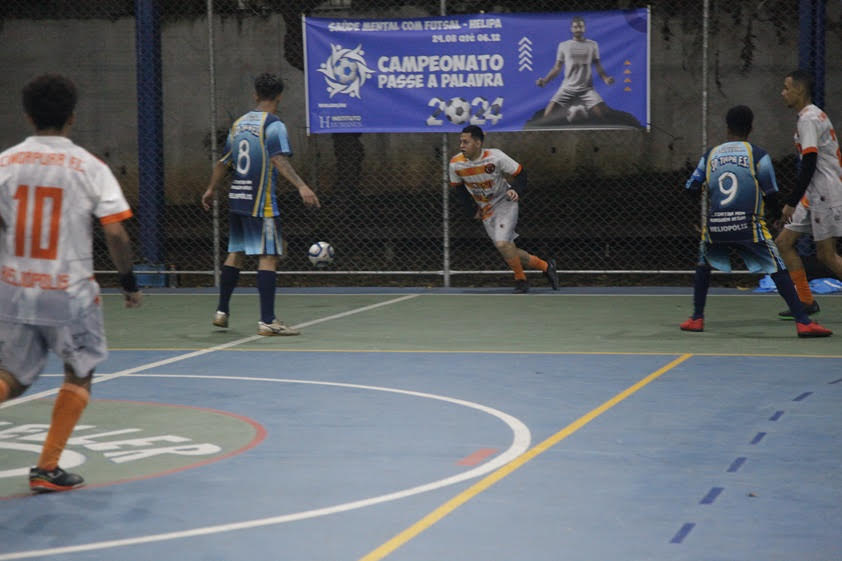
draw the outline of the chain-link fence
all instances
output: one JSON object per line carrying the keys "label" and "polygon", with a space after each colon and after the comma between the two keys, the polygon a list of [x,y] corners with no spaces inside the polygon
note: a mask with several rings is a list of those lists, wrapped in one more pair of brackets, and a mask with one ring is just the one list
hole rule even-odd
{"label": "chain-link fence", "polygon": [[[301,15],[347,19],[423,17],[452,14],[562,12],[628,9],[632,5],[622,0],[421,1],[367,0],[233,0],[199,1],[109,0],[44,1],[8,0],[0,8],[0,67],[3,71],[1,147],[7,148],[29,133],[20,105],[20,90],[31,77],[44,72],[61,72],[73,78],[81,92],[73,138],[111,165],[138,217],[130,221],[140,269],[172,272],[147,279],[211,284],[227,247],[227,207],[224,195],[213,213],[203,211],[199,202],[230,123],[253,106],[253,78],[264,70],[282,74],[286,87],[279,112],[289,131],[295,168],[322,199],[321,210],[304,209],[295,189],[284,181],[280,196],[287,255],[279,267],[282,273],[322,274],[307,262],[307,247],[317,239],[332,242],[338,254],[329,274],[384,274],[413,283],[413,274],[435,275],[450,283],[450,274],[498,272],[506,268],[480,225],[452,209],[443,193],[447,160],[458,151],[458,135],[379,133],[307,134],[305,121],[304,60]],[[833,121],[842,122],[842,66],[831,61],[842,45],[842,5],[820,0],[667,0],[650,2],[650,129],[489,132],[485,145],[505,150],[529,171],[529,186],[520,208],[518,245],[539,256],[554,257],[563,272],[678,272],[692,269],[696,256],[699,204],[681,189],[706,145],[724,141],[724,115],[728,107],[742,103],[755,110],[753,141],[771,152],[782,188],[793,185],[796,161],[792,144],[795,117],[779,96],[784,75],[809,59],[823,69],[823,106]],[[103,272],[112,269],[103,243],[96,241],[95,267]],[[605,68],[617,76],[623,69]]]}

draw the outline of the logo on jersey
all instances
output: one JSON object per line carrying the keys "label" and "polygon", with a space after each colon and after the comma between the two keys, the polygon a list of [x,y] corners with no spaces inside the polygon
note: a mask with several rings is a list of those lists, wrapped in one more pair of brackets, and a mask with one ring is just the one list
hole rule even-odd
{"label": "logo on jersey", "polygon": [[496,168],[494,164],[493,163],[489,163],[485,165],[485,173],[490,174],[494,172]]}
{"label": "logo on jersey", "polygon": [[320,65],[318,71],[324,74],[328,92],[331,98],[338,93],[346,94],[352,97],[360,98],[360,89],[368,78],[375,72],[367,66],[363,56],[364,52],[359,44],[355,49],[349,49],[331,43],[332,53],[325,62]]}

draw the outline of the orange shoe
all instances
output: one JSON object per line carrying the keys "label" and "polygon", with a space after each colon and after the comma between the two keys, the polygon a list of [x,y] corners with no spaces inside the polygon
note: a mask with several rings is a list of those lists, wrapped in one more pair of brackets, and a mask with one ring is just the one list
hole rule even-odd
{"label": "orange shoe", "polygon": [[832,331],[823,327],[814,321],[809,324],[796,323],[797,333],[798,337],[803,338],[827,337],[832,335]]}
{"label": "orange shoe", "polygon": [[696,319],[690,318],[684,322],[680,325],[680,329],[684,331],[699,332],[704,331],[704,318],[700,318]]}

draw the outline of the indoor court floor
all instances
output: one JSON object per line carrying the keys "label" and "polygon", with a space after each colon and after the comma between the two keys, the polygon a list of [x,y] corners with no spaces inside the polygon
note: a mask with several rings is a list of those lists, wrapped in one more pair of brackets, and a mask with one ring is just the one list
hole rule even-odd
{"label": "indoor court floor", "polygon": [[821,295],[819,321],[837,334],[827,339],[797,339],[793,323],[775,318],[784,305],[777,295],[714,288],[709,296],[705,333],[684,333],[677,327],[691,312],[691,288],[571,288],[555,292],[539,286],[526,296],[509,294],[507,289],[278,289],[278,317],[302,330],[300,337],[257,337],[257,296],[254,289],[240,289],[233,298],[230,329],[210,325],[217,294],[206,290],[148,291],[143,308],[125,311],[117,294],[104,295],[110,357],[98,370],[91,400],[62,458],[62,465],[86,477],[87,486],[67,493],[29,495],[25,473],[37,458],[61,376],[56,359],[23,397],[0,405],[0,560],[355,561],[840,561],[842,551],[842,295]]}

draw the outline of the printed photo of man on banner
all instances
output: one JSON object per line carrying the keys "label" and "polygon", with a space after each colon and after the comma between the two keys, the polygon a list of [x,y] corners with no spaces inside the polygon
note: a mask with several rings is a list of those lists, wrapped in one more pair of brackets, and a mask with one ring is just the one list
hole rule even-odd
{"label": "printed photo of man on banner", "polygon": [[649,11],[642,9],[573,13],[517,14],[480,14],[407,19],[351,19],[303,18],[307,96],[307,124],[309,133],[366,132],[455,132],[469,124],[496,131],[579,129],[649,129]]}

